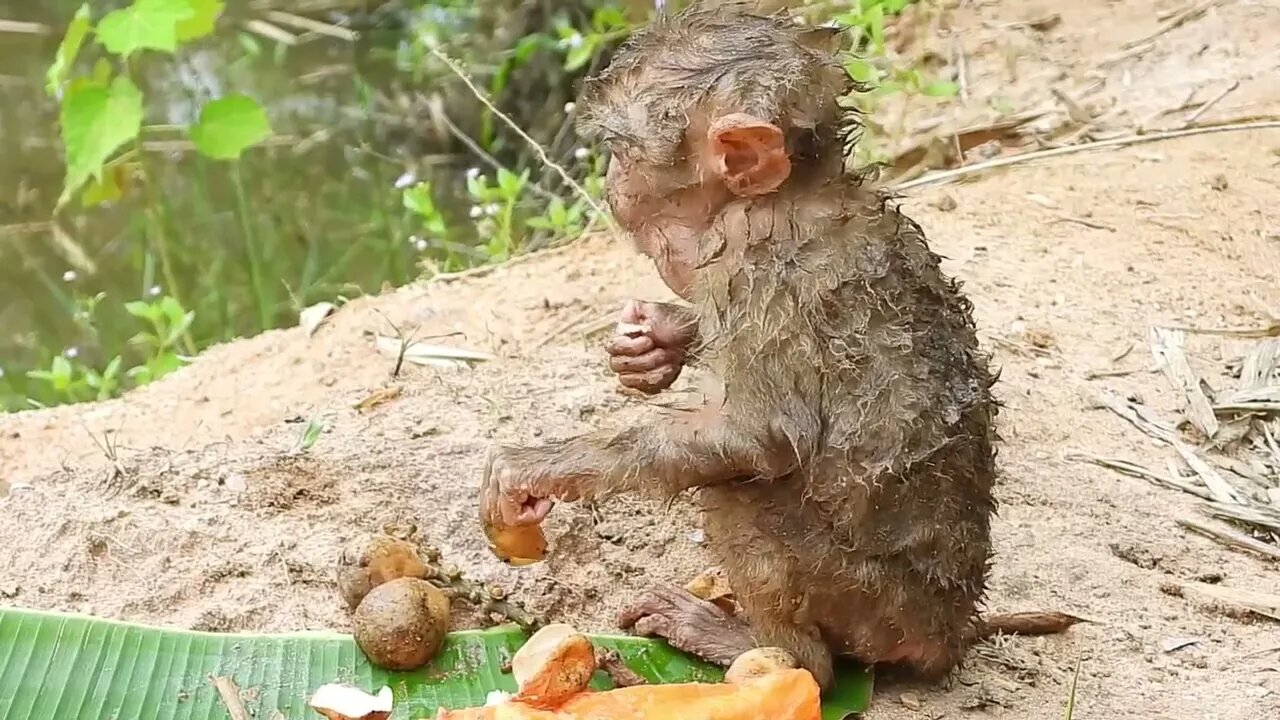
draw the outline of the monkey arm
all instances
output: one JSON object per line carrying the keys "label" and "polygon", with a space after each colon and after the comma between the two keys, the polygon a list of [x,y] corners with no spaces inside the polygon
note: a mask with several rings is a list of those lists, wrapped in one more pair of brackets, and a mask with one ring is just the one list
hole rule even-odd
{"label": "monkey arm", "polygon": [[598,432],[543,447],[506,450],[508,463],[533,476],[529,494],[569,501],[635,491],[653,491],[666,497],[693,488],[744,478],[775,479],[790,473],[800,461],[799,452],[791,438],[804,437],[786,424],[764,414],[730,413],[707,409],[686,418],[660,421],[612,432]]}

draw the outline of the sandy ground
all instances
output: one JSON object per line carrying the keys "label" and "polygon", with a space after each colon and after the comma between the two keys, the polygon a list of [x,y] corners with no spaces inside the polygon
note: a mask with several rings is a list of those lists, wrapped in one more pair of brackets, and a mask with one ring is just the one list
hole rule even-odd
{"label": "sandy ground", "polygon": [[[650,267],[624,244],[594,239],[484,274],[416,286],[347,304],[312,337],[296,327],[212,348],[187,370],[113,402],[0,417],[0,544],[0,602],[214,630],[347,628],[349,621],[331,585],[333,563],[344,539],[392,521],[412,522],[469,576],[503,583],[532,608],[593,629],[608,629],[612,611],[653,578],[682,580],[705,566],[696,513],[684,502],[667,512],[633,500],[558,509],[547,526],[554,547],[548,562],[522,571],[504,568],[484,549],[473,496],[485,450],[493,442],[560,436],[664,411],[616,392],[596,337],[582,331],[609,319],[628,297],[667,298]],[[1089,399],[1103,387],[1140,399],[1165,417],[1176,417],[1183,404],[1151,365],[1146,339],[1152,323],[1258,326],[1260,305],[1280,312],[1280,130],[1194,137],[1070,156],[981,175],[966,183],[914,191],[905,203],[974,298],[983,336],[1004,371],[997,390],[1006,403],[991,609],[1059,609],[1092,619],[1059,638],[1005,639],[977,649],[969,666],[942,687],[881,683],[869,718],[985,716],[1026,720],[1060,717],[1078,664],[1077,718],[1280,718],[1280,630],[1276,624],[1160,591],[1169,580],[1208,579],[1225,585],[1280,593],[1275,566],[1178,529],[1174,520],[1194,509],[1195,498],[1066,458],[1077,450],[1163,468],[1171,453]],[[1191,109],[1151,118],[1194,95],[1202,101],[1239,80],[1239,87],[1203,113],[1203,120],[1280,112],[1280,7],[1272,2],[1224,2],[1131,52],[1124,45],[1150,35],[1179,3],[1087,1],[1070,6],[1046,2],[967,3],[955,12],[943,48],[964,48],[969,111],[996,103],[1065,109],[1051,91],[1091,92],[1082,104],[1103,129],[1176,125]],[[419,335],[462,332],[443,342],[494,352],[499,359],[461,371],[408,366],[397,380],[390,377],[393,360],[375,350],[371,332],[391,333],[387,320]],[[1249,348],[1241,342],[1199,337],[1189,347],[1196,367],[1214,387],[1230,387],[1227,366]],[[310,450],[291,453],[311,418],[327,428]],[[365,413],[353,406],[384,387],[401,395]],[[1043,32],[1025,24],[1057,12],[1062,22]],[[676,389],[688,392],[699,379],[692,372]]]}

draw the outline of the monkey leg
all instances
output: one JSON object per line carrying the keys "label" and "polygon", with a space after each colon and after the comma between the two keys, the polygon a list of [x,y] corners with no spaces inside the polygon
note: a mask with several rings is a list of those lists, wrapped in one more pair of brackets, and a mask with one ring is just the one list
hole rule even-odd
{"label": "monkey leg", "polygon": [[729,587],[741,609],[740,616],[747,624],[755,647],[780,647],[792,653],[803,667],[811,672],[824,691],[830,688],[834,677],[832,653],[820,630],[812,593],[823,591],[826,579],[800,573],[795,566],[806,533],[797,531],[806,527],[807,519],[791,494],[795,491],[784,484],[759,483],[704,488],[701,497],[705,513],[707,540],[718,556]]}
{"label": "monkey leg", "polygon": [[620,613],[618,623],[620,627],[631,630],[637,635],[663,637],[673,647],[718,665],[727,666],[742,653],[756,646],[748,626],[716,605],[698,598],[687,590],[671,586],[659,586],[645,593],[635,602]]}

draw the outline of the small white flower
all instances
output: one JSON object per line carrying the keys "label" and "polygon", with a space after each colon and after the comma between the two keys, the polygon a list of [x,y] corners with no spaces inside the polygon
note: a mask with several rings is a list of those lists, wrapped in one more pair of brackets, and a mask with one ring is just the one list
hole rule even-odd
{"label": "small white flower", "polygon": [[493,203],[486,206],[485,211],[486,214],[491,217],[495,216],[500,212],[500,207],[497,203]]}
{"label": "small white flower", "polygon": [[5,376],[5,372],[3,368],[0,368],[0,378],[2,378]]}
{"label": "small white flower", "polygon": [[575,33],[566,39],[566,44],[571,48],[576,48],[581,46],[584,42],[583,36],[579,33]]}
{"label": "small white flower", "polygon": [[470,179],[474,179],[480,176],[480,169],[477,167],[470,167],[466,172],[466,177]]}
{"label": "small white flower", "polygon": [[469,213],[471,218],[474,219],[481,217],[484,213],[484,209],[479,206],[472,206]]}
{"label": "small white flower", "polygon": [[419,238],[415,243],[416,249],[420,252],[425,252],[428,247],[428,243],[423,239]]}
{"label": "small white flower", "polygon": [[574,102],[570,101],[564,105],[564,111],[566,114],[570,114],[574,112],[576,106]]}
{"label": "small white flower", "polygon": [[162,293],[162,289],[159,285],[151,286],[148,291],[148,295],[152,297],[159,297]]}
{"label": "small white flower", "polygon": [[412,235],[407,239],[409,244],[416,245],[421,242],[422,242],[422,238],[416,235]]}
{"label": "small white flower", "polygon": [[575,149],[574,153],[574,157],[579,160],[584,160],[588,158],[591,152],[585,147],[580,147]]}
{"label": "small white flower", "polygon": [[405,171],[395,182],[395,189],[405,189],[416,183],[417,179],[414,173],[410,171]]}
{"label": "small white flower", "polygon": [[68,347],[64,352],[65,357],[69,359],[73,359],[78,357],[79,352],[76,347]]}
{"label": "small white flower", "polygon": [[65,282],[69,283],[73,282],[78,278],[77,273],[73,270],[68,270],[64,272],[62,277]]}

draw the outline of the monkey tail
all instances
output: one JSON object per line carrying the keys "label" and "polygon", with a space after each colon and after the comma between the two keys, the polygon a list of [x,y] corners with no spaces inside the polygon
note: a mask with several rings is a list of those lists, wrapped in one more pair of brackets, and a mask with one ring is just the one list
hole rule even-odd
{"label": "monkey tail", "polygon": [[978,618],[972,627],[973,640],[983,640],[998,634],[1017,635],[1046,635],[1063,633],[1072,626],[1085,620],[1081,618],[1057,611],[1033,611],[1027,612],[997,614]]}

